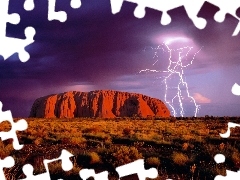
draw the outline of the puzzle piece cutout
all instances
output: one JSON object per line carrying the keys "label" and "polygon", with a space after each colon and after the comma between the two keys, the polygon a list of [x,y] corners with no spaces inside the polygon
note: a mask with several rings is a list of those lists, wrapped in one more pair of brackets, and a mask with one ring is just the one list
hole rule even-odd
{"label": "puzzle piece cutout", "polygon": [[240,127],[240,124],[230,122],[229,121],[228,126],[227,132],[222,134],[221,132],[220,135],[222,138],[228,138],[229,137],[231,132],[230,129],[231,128]]}
{"label": "puzzle piece cutout", "polygon": [[[189,18],[190,18],[196,27],[200,29],[204,29],[205,28],[207,23],[206,19],[197,16],[204,3],[207,2],[219,7],[220,9],[215,15],[214,17],[215,21],[219,22],[223,22],[225,18],[226,14],[230,14],[234,16],[240,23],[240,19],[236,14],[237,9],[240,7],[240,1],[233,0],[229,1],[209,0],[208,1],[204,0],[193,1],[191,0],[177,0],[179,1],[171,0],[168,1],[164,0],[147,0],[149,1],[143,0],[110,0],[111,2],[112,13],[115,14],[119,12],[120,12],[122,6],[124,1],[126,1],[137,4],[137,6],[134,12],[135,17],[139,18],[143,18],[145,15],[145,8],[149,8],[160,11],[162,12],[161,23],[163,25],[167,25],[171,22],[171,18],[167,11],[183,6],[185,9]],[[240,30],[240,24],[239,22],[233,34],[233,36],[239,35],[238,34]]]}
{"label": "puzzle piece cutout", "polygon": [[49,163],[54,162],[60,160],[62,161],[62,168],[64,171],[68,171],[72,169],[73,168],[73,164],[69,158],[75,155],[70,154],[67,150],[63,149],[60,156],[57,158],[49,160],[47,159],[43,160],[46,171],[46,172],[41,174],[35,175],[33,173],[33,166],[29,164],[25,164],[22,169],[24,173],[27,177],[24,179],[21,180],[51,180],[50,178],[50,174],[48,166]]}
{"label": "puzzle piece cutout", "polygon": [[119,178],[124,177],[130,175],[137,174],[139,180],[146,180],[146,178],[152,178],[150,179],[157,178],[158,174],[158,172],[156,168],[151,168],[147,170],[144,167],[144,159],[140,159],[126,165],[121,166],[116,168],[117,173],[118,171],[119,177]]}
{"label": "puzzle piece cutout", "polygon": [[[236,172],[232,171],[226,170],[226,176],[218,175],[213,179],[216,180],[239,180],[240,178],[240,170]],[[228,128],[226,133],[222,134],[220,132],[220,136],[223,138],[227,138],[229,137],[231,132],[231,128],[240,127],[240,124],[235,123],[231,122],[228,123]],[[225,156],[221,154],[217,154],[217,156],[216,154],[214,158],[216,162],[217,163],[224,163],[225,161]],[[232,88],[232,92],[234,95],[238,95],[239,85],[235,83]]]}
{"label": "puzzle piece cutout", "polygon": [[[139,18],[143,18],[145,15],[145,8],[149,8],[160,11],[163,13],[161,19],[161,24],[163,25],[167,25],[171,22],[171,18],[169,14],[168,15],[168,11],[179,7],[184,6],[190,19],[192,19],[192,20],[196,27],[200,28],[198,29],[202,29],[206,26],[206,22],[207,21],[202,18],[197,17],[197,15],[200,9],[204,2],[205,1],[194,1],[194,2],[190,0],[167,1],[163,0],[155,1],[157,0],[147,0],[149,1],[141,0],[125,0],[126,1],[138,4],[134,12],[135,17]],[[124,0],[115,0],[111,0],[112,12],[114,14],[118,13],[121,9]]]}
{"label": "puzzle piece cutout", "polygon": [[[150,179],[157,178],[158,174],[157,170],[155,168],[151,168],[147,170],[144,167],[144,161],[142,158],[131,163],[117,167],[116,169],[117,173],[118,171],[119,179],[130,175],[137,174],[139,180],[144,180],[147,178],[152,178]],[[92,169],[81,169],[79,173],[80,177],[84,180],[86,180],[91,177],[92,177],[96,180],[108,180],[108,172],[106,171],[96,174],[94,170]]]}
{"label": "puzzle piece cutout", "polygon": [[222,163],[226,162],[225,161],[225,156],[222,154],[218,154],[216,155],[215,155],[214,159],[217,164]]}
{"label": "puzzle piece cutout", "polygon": [[[55,9],[56,0],[48,0],[48,19],[49,21],[56,20],[60,21],[61,22],[65,22],[67,19],[67,13],[63,11],[56,12]],[[81,0],[71,0],[71,3],[70,4],[72,8],[76,9],[81,7]]]}
{"label": "puzzle piece cutout", "polygon": [[34,38],[35,33],[36,33],[34,28],[32,27],[28,27],[25,29],[25,33],[26,39],[20,39],[16,38],[6,37],[6,27],[7,23],[16,24],[20,23],[20,17],[17,13],[12,14],[8,14],[9,0],[1,0],[0,3],[0,30],[0,55],[2,55],[4,59],[5,60],[15,53],[18,53],[19,58],[22,62],[26,62],[30,57],[30,55],[25,51],[25,47],[33,43],[34,41],[33,36]]}
{"label": "puzzle piece cutout", "polygon": [[232,87],[231,91],[233,95],[240,96],[240,84],[239,86],[236,82]]}
{"label": "puzzle piece cutout", "polygon": [[[218,175],[216,176],[214,180],[227,180],[225,179],[234,180],[239,180],[240,178],[240,170],[236,172],[232,171],[226,170],[226,176]],[[223,138],[227,138],[229,137],[231,132],[230,128],[240,127],[240,124],[236,124],[236,123],[229,122],[228,124],[228,128],[226,133],[222,134],[220,132],[220,136]],[[225,161],[225,156],[221,154],[217,154],[217,156],[216,154],[214,158],[216,162],[217,163],[224,163]]]}
{"label": "puzzle piece cutout", "polygon": [[23,145],[20,145],[17,136],[16,131],[23,131],[27,129],[28,125],[26,121],[27,120],[22,119],[17,122],[14,122],[13,119],[11,111],[7,111],[3,112],[2,109],[2,103],[0,100],[0,123],[7,120],[7,121],[11,123],[11,130],[7,132],[0,132],[0,137],[3,141],[9,139],[13,139],[13,148],[16,150],[22,149]]}
{"label": "puzzle piece cutout", "polygon": [[[226,176],[218,175],[213,179],[216,180],[239,180],[240,178],[240,170],[236,172],[232,171],[226,170]],[[240,127],[240,124],[235,123],[231,122],[229,122],[228,125],[227,132],[222,134],[220,132],[220,136],[223,138],[227,138],[229,137],[231,132],[231,128]],[[225,161],[225,156],[222,154],[219,154],[215,155],[214,159],[217,164],[226,162]],[[232,94],[237,95],[240,93],[240,86],[236,83],[235,83],[232,88]]]}
{"label": "puzzle piece cutout", "polygon": [[95,180],[108,180],[108,172],[106,171],[104,171],[100,173],[96,174],[95,171],[96,170],[90,169],[82,169],[82,171],[81,169],[79,173],[80,177],[84,180],[87,180],[88,178],[93,177],[94,179]]}
{"label": "puzzle piece cutout", "polygon": [[239,180],[240,178],[240,170],[236,172],[232,171],[226,170],[226,176],[218,175],[216,176],[214,180]]}
{"label": "puzzle piece cutout", "polygon": [[25,10],[30,11],[34,9],[35,5],[34,4],[34,0],[25,0],[24,7]]}
{"label": "puzzle piece cutout", "polygon": [[[5,60],[11,56],[15,53],[18,53],[19,58],[21,62],[25,62],[29,60],[30,56],[28,52],[25,51],[25,47],[33,43],[34,41],[34,37],[36,33],[35,29],[32,27],[27,27],[25,30],[25,35],[26,39],[21,39],[9,37],[6,37],[6,27],[7,23],[13,24],[17,24],[20,22],[20,18],[19,14],[16,13],[12,14],[8,14],[9,2],[9,0],[1,0],[0,3],[0,55],[2,55],[4,59]],[[66,12],[62,11],[56,12],[55,10],[56,0],[48,0],[48,20],[50,21],[54,20],[58,20],[61,22],[65,22],[67,18],[67,16]],[[25,0],[24,5],[24,9],[28,11],[32,11],[35,7],[34,0]],[[80,8],[81,4],[81,0],[71,0],[70,4],[72,8],[77,9],[75,8]]]}
{"label": "puzzle piece cutout", "polygon": [[1,158],[0,161],[0,179],[2,180],[6,180],[3,170],[3,168],[8,168],[13,167],[15,162],[14,163],[14,159],[10,156],[6,157],[6,158],[2,160]]}
{"label": "puzzle piece cutout", "polygon": [[225,20],[226,14],[230,14],[235,17],[235,18],[239,20],[239,22],[233,33],[233,36],[237,36],[240,30],[240,17],[238,17],[236,13],[238,8],[240,7],[240,1],[232,0],[225,1],[213,0],[209,0],[210,3],[214,5],[219,7],[221,9],[215,14],[214,18],[217,22],[221,23]]}

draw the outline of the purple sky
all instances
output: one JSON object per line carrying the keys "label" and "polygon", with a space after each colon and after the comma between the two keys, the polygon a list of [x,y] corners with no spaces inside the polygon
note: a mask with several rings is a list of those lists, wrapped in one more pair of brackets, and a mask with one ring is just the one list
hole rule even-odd
{"label": "purple sky", "polygon": [[[82,0],[82,6],[78,9],[72,9],[68,3],[58,1],[56,6],[57,10],[65,10],[69,16],[65,23],[47,20],[47,1],[37,1],[34,11],[27,12],[23,8],[23,1],[11,0],[9,11],[19,13],[22,21],[17,25],[8,25],[6,35],[24,39],[24,29],[28,26],[33,26],[36,30],[35,42],[26,48],[32,58],[25,63],[20,62],[16,53],[4,62],[0,56],[0,99],[3,103],[3,109],[12,111],[14,117],[27,117],[35,99],[42,96],[74,90],[83,91],[102,89],[108,89],[140,93],[163,100],[165,92],[164,73],[137,73],[144,68],[166,71],[168,63],[168,53],[163,53],[158,59],[158,63],[154,65],[154,52],[148,47],[156,47],[164,41],[175,38],[179,39],[169,44],[174,49],[184,46],[193,46],[192,53],[197,52],[199,48],[204,47],[196,56],[193,64],[184,70],[190,93],[201,107],[198,116],[210,115],[219,116],[240,116],[240,98],[231,94],[231,88],[235,82],[240,84],[240,34],[236,37],[231,36],[238,22],[235,18],[229,15],[223,23],[217,23],[212,19],[218,8],[206,3],[198,15],[208,20],[207,27],[203,30],[198,30],[187,16],[184,8],[179,8],[169,12],[172,18],[171,24],[167,26],[160,25],[161,12],[146,9],[146,16],[142,19],[135,18],[133,14],[136,4],[125,2],[120,13],[113,16],[109,0]],[[192,104],[185,102],[185,116],[193,116],[193,109]],[[169,90],[169,96],[173,95]]]}

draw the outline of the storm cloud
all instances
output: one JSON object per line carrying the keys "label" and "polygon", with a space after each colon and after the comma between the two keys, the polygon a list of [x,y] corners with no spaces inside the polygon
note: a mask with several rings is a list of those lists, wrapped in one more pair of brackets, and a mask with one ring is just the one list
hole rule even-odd
{"label": "storm cloud", "polygon": [[[234,82],[240,83],[240,72],[235,68],[240,66],[239,36],[235,37],[231,36],[238,22],[234,17],[228,16],[224,23],[218,23],[213,20],[213,16],[218,9],[207,3],[198,15],[208,20],[207,28],[198,30],[187,16],[183,7],[168,12],[172,18],[172,23],[167,26],[160,25],[161,12],[146,9],[146,16],[142,19],[135,18],[133,14],[136,5],[129,3],[124,3],[121,12],[115,15],[111,14],[110,0],[82,0],[82,6],[78,9],[72,9],[68,3],[62,1],[57,3],[56,9],[66,11],[69,19],[64,23],[47,20],[47,1],[37,1],[35,10],[27,13],[23,8],[24,1],[11,0],[9,12],[18,12],[21,16],[21,22],[17,25],[7,25],[7,35],[13,37],[24,38],[24,29],[28,26],[33,26],[36,30],[35,42],[25,49],[30,53],[31,57],[29,61],[21,64],[16,53],[5,61],[0,57],[0,99],[3,103],[5,109],[11,109],[15,117],[24,117],[28,116],[33,101],[40,96],[72,90],[85,91],[99,89],[109,89],[138,92],[163,99],[164,93],[164,86],[161,82],[153,83],[159,75],[148,75],[138,74],[139,70],[152,67],[154,52],[143,50],[147,47],[155,47],[161,42],[153,41],[162,35],[167,37],[172,35],[185,36],[193,41],[197,47],[204,47],[196,57],[193,65],[186,70],[186,74],[192,94],[197,93],[202,94],[212,100],[207,104],[221,103],[220,108],[214,108],[212,115],[218,115],[227,104],[239,104],[239,100],[227,91]],[[211,77],[215,87],[210,88],[205,79]],[[216,93],[220,95],[219,86],[226,95],[218,99]],[[202,105],[202,115],[209,112],[204,110]],[[166,58],[160,57],[163,62]],[[235,107],[235,112],[240,108]],[[229,113],[236,116],[236,113]]]}

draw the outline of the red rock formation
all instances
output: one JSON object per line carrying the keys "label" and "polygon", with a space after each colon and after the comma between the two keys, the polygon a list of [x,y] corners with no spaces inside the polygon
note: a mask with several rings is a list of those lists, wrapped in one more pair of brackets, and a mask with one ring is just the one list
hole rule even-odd
{"label": "red rock formation", "polygon": [[141,94],[113,91],[109,90],[105,91],[99,90],[100,91],[82,92],[78,92],[76,91],[42,97],[36,100],[33,105],[30,113],[30,117],[45,118],[56,118],[54,117],[62,118],[66,117],[70,118],[77,117],[100,117],[104,118],[125,117],[139,116],[140,117],[155,116],[168,117],[170,116],[170,112],[166,106],[161,100],[149,97]]}

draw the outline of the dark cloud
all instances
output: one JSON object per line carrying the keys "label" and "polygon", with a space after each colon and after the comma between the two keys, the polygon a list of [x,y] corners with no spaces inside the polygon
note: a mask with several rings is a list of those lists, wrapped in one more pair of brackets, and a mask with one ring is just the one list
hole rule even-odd
{"label": "dark cloud", "polygon": [[121,12],[115,15],[112,14],[109,0],[91,0],[82,0],[82,7],[78,9],[72,9],[66,1],[57,2],[56,9],[66,11],[68,15],[68,20],[64,23],[56,21],[47,21],[47,1],[36,1],[36,8],[31,12],[27,12],[22,8],[24,1],[15,0],[11,0],[10,9],[11,13],[16,12],[20,14],[22,19],[19,25],[8,25],[7,34],[14,37],[24,38],[24,29],[28,26],[33,26],[36,30],[35,43],[26,48],[29,52],[32,58],[26,63],[21,63],[16,54],[4,61],[0,58],[0,100],[3,101],[5,107],[11,109],[16,116],[27,116],[30,110],[31,104],[37,97],[53,93],[61,92],[72,87],[86,87],[122,90],[134,90],[143,92],[147,92],[143,85],[148,83],[136,75],[139,70],[152,67],[152,58],[153,52],[143,52],[144,48],[148,46],[155,46],[158,45],[151,40],[161,34],[181,33],[186,35],[193,40],[199,47],[204,46],[204,48],[197,58],[190,74],[206,72],[217,64],[221,65],[226,64],[230,66],[239,62],[238,58],[239,54],[238,49],[239,37],[230,38],[236,24],[236,20],[231,17],[227,17],[226,22],[221,24],[217,23],[213,20],[213,15],[218,9],[212,6],[206,5],[200,13],[201,16],[208,19],[208,26],[203,30],[198,30],[188,18],[183,7],[177,9],[169,12],[172,18],[172,23],[167,26],[160,25],[161,12],[155,11],[150,9],[146,9],[146,16],[142,19],[135,18],[133,14],[136,5],[132,3],[124,3]]}

